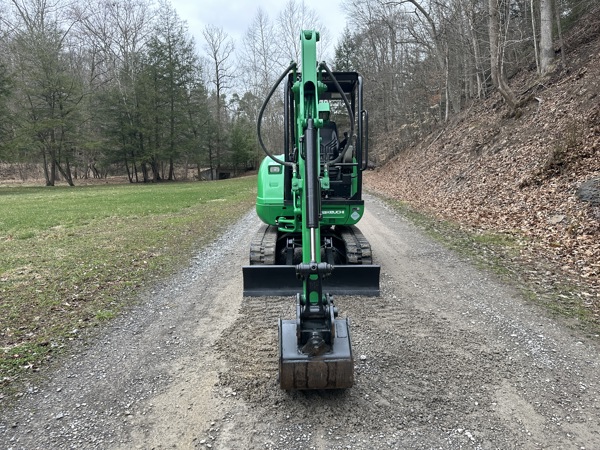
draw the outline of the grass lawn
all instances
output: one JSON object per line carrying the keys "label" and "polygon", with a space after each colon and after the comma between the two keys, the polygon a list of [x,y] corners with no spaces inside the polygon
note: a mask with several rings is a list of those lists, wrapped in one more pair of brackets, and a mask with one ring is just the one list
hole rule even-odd
{"label": "grass lawn", "polygon": [[255,201],[255,177],[213,182],[108,185],[76,187],[0,187],[0,385],[7,387],[15,377],[24,372],[37,370],[43,363],[65,345],[77,330],[98,324],[113,317],[123,308],[135,300],[138,287],[151,278],[165,276],[186,264],[193,252],[219,235],[221,231],[248,211]]}

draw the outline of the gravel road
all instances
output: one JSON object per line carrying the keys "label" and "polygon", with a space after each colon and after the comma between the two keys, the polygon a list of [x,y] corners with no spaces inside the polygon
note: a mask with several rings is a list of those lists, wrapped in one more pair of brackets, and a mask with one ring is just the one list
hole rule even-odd
{"label": "gravel road", "polygon": [[0,449],[158,449],[171,448],[194,449],[390,449],[512,449],[599,449],[600,444],[599,337],[589,338],[556,322],[535,306],[524,303],[519,294],[422,235],[413,225],[376,199],[368,198],[367,214],[359,226],[372,244],[375,262],[382,265],[381,298],[336,297],[341,317],[350,317],[355,361],[355,387],[342,392],[281,392],[277,382],[277,317],[293,318],[293,298],[242,298],[241,265],[246,263],[250,239],[260,224],[252,212],[226,232],[216,243],[200,252],[187,269],[168,283],[141,293],[143,301],[66,359],[45,382],[29,386],[15,406],[0,413]]}

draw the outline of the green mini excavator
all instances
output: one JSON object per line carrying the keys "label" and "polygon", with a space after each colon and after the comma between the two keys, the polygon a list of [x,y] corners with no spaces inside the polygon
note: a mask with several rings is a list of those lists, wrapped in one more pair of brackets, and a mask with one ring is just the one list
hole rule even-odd
{"label": "green mini excavator", "polygon": [[[252,240],[250,251],[250,265],[243,267],[244,296],[271,296],[296,295],[296,319],[279,321],[279,381],[282,389],[342,389],[352,387],[354,380],[354,367],[348,319],[341,319],[333,302],[333,294],[379,296],[379,266],[373,265],[370,245],[355,225],[363,217],[362,174],[368,163],[368,113],[363,107],[363,79],[357,72],[332,72],[325,62],[317,62],[316,51],[320,33],[306,30],[301,32],[302,64],[292,62],[275,83],[260,110],[257,127],[259,142],[267,156],[259,167],[256,212],[264,224]],[[284,132],[283,153],[274,154],[266,148],[261,136],[261,122],[266,107],[282,82],[284,82]],[[347,128],[340,141],[337,125],[330,117],[332,110],[344,112],[342,126]]]}

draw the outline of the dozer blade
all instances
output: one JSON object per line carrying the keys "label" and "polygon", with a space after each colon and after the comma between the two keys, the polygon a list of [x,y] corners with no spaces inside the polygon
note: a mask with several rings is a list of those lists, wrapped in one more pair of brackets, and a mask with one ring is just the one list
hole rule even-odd
{"label": "dozer blade", "polygon": [[335,319],[335,325],[336,335],[334,341],[333,348],[328,352],[318,356],[308,356],[300,352],[298,348],[296,330],[297,324],[296,320],[283,320],[279,319],[279,347],[280,365],[279,369],[280,387],[285,390],[332,389],[344,389],[352,387],[354,379],[353,370],[354,366],[349,333],[348,319]]}
{"label": "dozer blade", "polygon": [[[290,296],[302,291],[302,281],[296,277],[296,266],[280,265],[252,265],[243,267],[243,296]],[[334,267],[332,274],[323,279],[323,292],[336,295],[380,296],[379,280],[380,266],[376,265],[339,265]]]}

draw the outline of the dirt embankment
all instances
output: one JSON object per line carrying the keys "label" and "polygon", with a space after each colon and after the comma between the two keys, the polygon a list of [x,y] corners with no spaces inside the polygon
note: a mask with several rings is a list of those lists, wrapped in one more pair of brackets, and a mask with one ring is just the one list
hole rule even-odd
{"label": "dirt embankment", "polygon": [[514,115],[509,113],[498,92],[470,106],[443,129],[439,129],[411,148],[398,148],[393,135],[378,144],[384,154],[396,154],[386,164],[366,175],[367,185],[372,189],[404,201],[419,209],[475,229],[508,233],[529,243],[523,249],[521,257],[525,260],[545,259],[558,271],[581,283],[589,296],[586,301],[598,311],[600,307],[600,34],[600,8],[566,36],[566,68],[559,63],[553,73],[539,80],[534,72],[523,71],[511,80],[512,89],[526,102]]}

